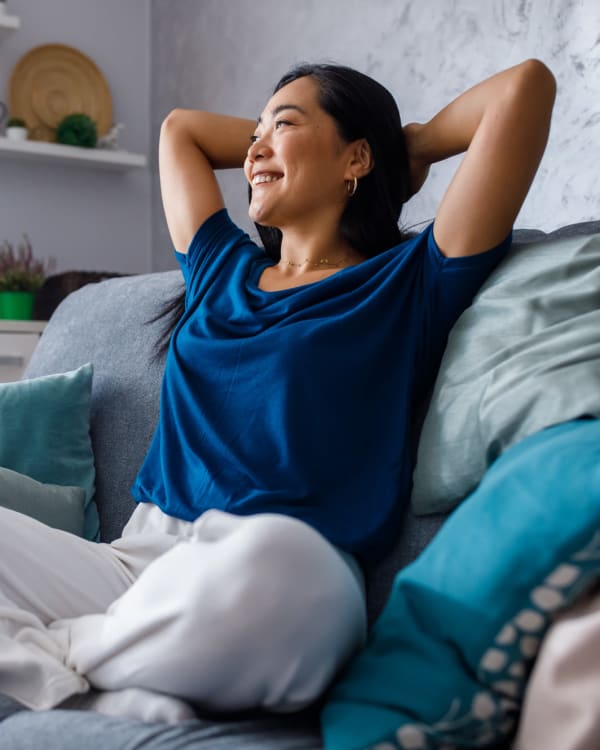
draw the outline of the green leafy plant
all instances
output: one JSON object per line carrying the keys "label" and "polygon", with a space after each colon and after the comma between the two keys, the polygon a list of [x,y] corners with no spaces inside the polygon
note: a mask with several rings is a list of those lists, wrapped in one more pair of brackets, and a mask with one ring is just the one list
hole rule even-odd
{"label": "green leafy plant", "polygon": [[23,242],[19,243],[16,250],[12,244],[6,240],[0,243],[0,291],[22,291],[35,292],[39,290],[43,284],[47,274],[53,265],[53,260],[45,261],[34,259],[31,243],[27,235],[23,234]]}
{"label": "green leafy plant", "polygon": [[7,120],[6,127],[20,127],[27,128],[26,122],[22,118],[16,117],[12,117]]}
{"label": "green leafy plant", "polygon": [[95,147],[97,142],[97,128],[95,123],[89,116],[82,113],[73,113],[63,118],[56,128],[56,141],[63,144],[91,148]]}

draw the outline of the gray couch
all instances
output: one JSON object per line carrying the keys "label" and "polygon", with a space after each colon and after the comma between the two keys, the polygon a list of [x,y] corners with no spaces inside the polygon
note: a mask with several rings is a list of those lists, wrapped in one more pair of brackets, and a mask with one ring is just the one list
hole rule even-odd
{"label": "gray couch", "polygon": [[[156,423],[163,361],[154,357],[154,347],[161,330],[161,323],[147,323],[156,313],[161,303],[176,294],[182,282],[178,271],[119,278],[88,285],[69,295],[53,314],[25,375],[31,377],[71,370],[90,360],[94,366],[94,374],[91,413],[91,429],[96,468],[96,500],[100,514],[102,539],[107,542],[117,537],[134,507],[129,488],[143,459]],[[321,747],[316,710],[290,717],[247,716],[216,720],[204,717],[178,728],[109,718],[89,713],[69,711],[37,712],[25,711],[11,700],[0,698],[0,750],[14,750],[52,747],[63,750],[79,750],[93,747],[126,750],[130,748],[216,750],[223,748],[242,750],[273,748],[312,750]],[[440,524],[437,519],[427,518],[405,528],[399,560],[384,565],[369,589],[369,609],[371,620],[380,608],[391,584],[394,570],[417,552]]]}
{"label": "gray couch", "polygon": [[[91,429],[96,466],[96,501],[100,512],[102,539],[108,542],[117,536],[134,507],[128,490],[142,461],[156,423],[163,362],[152,355],[162,325],[149,322],[162,302],[174,296],[182,283],[179,271],[138,276],[118,278],[87,286],[69,295],[54,313],[27,370],[26,377],[68,371],[90,360],[94,366]],[[36,749],[85,750],[132,750],[143,747],[148,750],[268,750],[316,750],[322,747],[318,725],[318,706],[295,716],[250,715],[223,717],[200,716],[177,727],[104,717],[93,713],[69,711],[34,712],[25,710],[10,699],[0,696],[0,750],[32,750]],[[381,609],[391,587],[394,573],[416,556],[441,525],[444,515],[417,517],[407,512],[394,553],[368,576],[368,610],[371,623]],[[588,223],[563,230],[566,234],[600,231],[600,223]],[[531,240],[544,235],[523,231],[515,236],[516,241]]]}

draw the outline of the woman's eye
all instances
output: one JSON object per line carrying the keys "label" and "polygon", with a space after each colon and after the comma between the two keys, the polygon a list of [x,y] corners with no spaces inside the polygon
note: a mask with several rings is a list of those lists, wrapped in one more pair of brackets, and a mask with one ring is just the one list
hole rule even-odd
{"label": "woman's eye", "polygon": [[257,142],[259,138],[259,136],[255,134],[254,134],[250,136],[250,142],[253,143]]}
{"label": "woman's eye", "polygon": [[289,125],[293,124],[289,121],[285,120],[277,120],[275,124],[275,128],[278,129],[283,125]]}

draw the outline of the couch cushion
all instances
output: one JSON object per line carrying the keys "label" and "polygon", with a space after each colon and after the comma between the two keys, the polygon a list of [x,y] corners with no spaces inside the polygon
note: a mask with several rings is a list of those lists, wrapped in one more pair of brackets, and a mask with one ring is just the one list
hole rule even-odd
{"label": "couch cushion", "polygon": [[[14,714],[21,711],[29,711],[27,709],[15,700],[5,695],[0,693],[0,722]],[[2,731],[0,727],[0,748],[1,744]]]}
{"label": "couch cushion", "polygon": [[148,750],[321,750],[322,746],[318,724],[314,716],[301,715],[277,716],[240,720],[208,720],[200,719],[173,726],[106,717],[92,712],[66,711],[48,711],[44,712],[22,712],[7,719],[0,725],[0,750],[47,750],[51,748],[65,750],[130,750],[141,748]]}
{"label": "couch cushion", "polygon": [[95,497],[101,521],[101,538],[108,542],[119,535],[134,506],[129,490],[149,445],[157,420],[160,388],[163,366],[162,359],[153,359],[153,350],[161,331],[161,323],[147,323],[159,310],[162,304],[177,294],[182,282],[180,271],[118,278],[86,286],[68,296],[59,306],[51,318],[29,363],[25,376],[29,378],[78,367],[86,362],[92,362],[94,367],[91,401],[91,437],[96,466],[96,488]]}

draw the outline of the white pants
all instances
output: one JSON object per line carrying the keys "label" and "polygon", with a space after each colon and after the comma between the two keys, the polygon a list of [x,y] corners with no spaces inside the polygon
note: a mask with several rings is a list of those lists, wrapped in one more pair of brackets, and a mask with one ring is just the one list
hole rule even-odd
{"label": "white pants", "polygon": [[241,517],[211,509],[191,524],[166,515],[155,505],[143,503],[136,508],[120,539],[110,544],[96,544],[48,527],[21,514],[0,507],[0,691],[35,709],[53,708],[70,696],[94,688],[105,691],[136,687],[173,695],[210,710],[235,710],[261,707],[273,711],[296,711],[316,699],[355,650],[365,641],[366,629],[364,594],[359,568],[304,522],[273,513]]}

